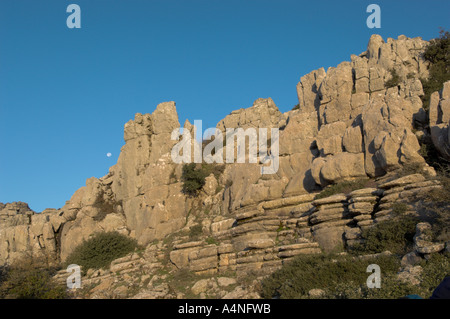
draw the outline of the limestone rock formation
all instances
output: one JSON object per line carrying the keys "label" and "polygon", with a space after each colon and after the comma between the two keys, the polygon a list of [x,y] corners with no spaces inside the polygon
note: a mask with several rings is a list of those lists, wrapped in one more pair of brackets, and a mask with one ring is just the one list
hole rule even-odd
{"label": "limestone rock formation", "polygon": [[64,220],[61,216],[62,212],[58,210],[48,210],[38,214],[30,209],[26,203],[20,202],[12,202],[14,203],[0,204],[0,265],[13,263],[26,256],[47,258],[50,263],[57,263],[58,259],[57,252],[57,234],[59,233]]}
{"label": "limestone rock formation", "polygon": [[[208,173],[204,185],[195,198],[182,193],[182,165],[172,162],[171,151],[177,141],[172,139],[172,132],[180,126],[174,102],[160,103],[152,114],[138,114],[124,126],[124,144],[117,162],[104,177],[87,179],[85,186],[77,190],[61,209],[34,213],[23,203],[0,204],[0,264],[11,263],[23,254],[44,255],[56,261],[64,261],[77,246],[97,232],[116,231],[136,239],[145,249],[144,255],[133,254],[112,262],[108,273],[90,271],[88,283],[113,282],[120,276],[128,283],[136,279],[125,274],[139,271],[149,278],[136,298],[179,298],[156,272],[165,265],[199,274],[222,274],[232,272],[245,277],[248,273],[269,274],[295,256],[353,247],[364,241],[363,230],[392,217],[394,203],[404,202],[424,192],[441,187],[439,181],[427,179],[424,174],[431,171],[419,153],[420,145],[413,131],[413,123],[426,124],[426,114],[420,98],[424,93],[419,79],[428,77],[427,64],[420,55],[428,43],[419,38],[410,39],[403,36],[385,41],[377,34],[370,38],[366,52],[327,70],[321,68],[301,77],[297,87],[299,108],[282,114],[271,98],[257,99],[252,106],[234,111],[216,125],[223,133],[229,128],[274,128],[279,130],[279,167],[275,174],[261,175],[262,160],[255,163],[227,163],[224,169]],[[436,147],[445,157],[450,155],[449,107],[450,81],[441,92],[432,94],[430,110],[431,136]],[[252,291],[226,279],[198,281],[190,291],[196,295],[211,291],[223,297],[254,296]],[[327,185],[368,176],[378,183],[355,191],[318,199],[315,194]],[[426,225],[418,228],[415,253],[426,254],[445,247],[440,243],[431,243],[426,236]],[[399,178],[390,178],[390,174],[408,164],[420,164],[424,170]],[[124,297],[123,287],[105,293],[106,284],[92,291],[92,297]],[[192,133],[194,128],[187,120],[183,128]],[[391,85],[394,72],[400,77],[398,83]],[[230,286],[230,291],[218,289]],[[192,147],[201,147],[194,141]]]}
{"label": "limestone rock formation", "polygon": [[430,102],[429,120],[431,136],[433,144],[445,159],[450,160],[450,87],[450,81],[447,81],[444,86],[441,92],[435,92],[431,95]]}
{"label": "limestone rock formation", "polygon": [[181,183],[171,180],[172,175],[181,176],[181,166],[171,163],[170,152],[176,141],[171,140],[171,132],[180,126],[174,102],[160,103],[153,113],[144,115],[137,113],[134,120],[125,124],[124,133],[125,144],[122,148],[117,164],[111,168],[108,174],[100,179],[92,178],[87,180],[86,186],[77,191],[70,200],[62,209],[67,220],[61,236],[61,259],[64,260],[77,245],[97,231],[108,231],[115,230],[126,234],[137,239],[139,243],[144,245],[155,239],[159,239],[181,228],[185,224],[186,204],[186,198],[181,191]]}

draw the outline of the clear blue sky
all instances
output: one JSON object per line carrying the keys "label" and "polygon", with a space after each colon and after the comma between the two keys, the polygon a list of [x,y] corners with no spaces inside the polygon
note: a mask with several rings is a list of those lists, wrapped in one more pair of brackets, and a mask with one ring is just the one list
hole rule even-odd
{"label": "clear blue sky", "polygon": [[[384,39],[402,34],[411,37],[420,36],[427,40],[438,36],[439,26],[450,29],[450,1],[392,1],[210,0],[70,0],[0,0],[0,202],[25,201],[37,212],[49,207],[60,208],[90,176],[101,177],[116,163],[123,142],[123,125],[137,113],[151,113],[159,102],[176,100],[181,125],[186,120],[203,119],[203,128],[213,126],[234,109],[251,106],[258,97],[271,97],[283,113],[297,104],[296,85],[302,75],[320,67],[334,66],[365,50],[371,33],[379,33]],[[371,2],[381,6],[381,29],[368,29],[366,8]],[[73,2],[81,7],[81,29],[68,29],[66,8]]]}

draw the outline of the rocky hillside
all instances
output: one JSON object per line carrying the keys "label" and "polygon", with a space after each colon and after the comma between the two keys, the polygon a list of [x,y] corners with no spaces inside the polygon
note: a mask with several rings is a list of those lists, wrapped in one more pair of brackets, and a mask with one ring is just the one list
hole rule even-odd
{"label": "rocky hillside", "polygon": [[[421,80],[428,77],[430,65],[422,56],[429,43],[419,38],[400,37],[384,41],[379,35],[372,35],[365,52],[351,56],[351,60],[325,70],[321,68],[302,77],[297,85],[298,105],[289,112],[281,113],[271,98],[257,99],[251,107],[234,111],[216,125],[223,133],[228,128],[279,128],[279,168],[276,174],[261,175],[261,163],[196,165],[205,177],[199,191],[194,195],[186,193],[185,165],[172,163],[170,151],[177,142],[171,139],[172,130],[180,127],[175,102],[160,103],[152,114],[138,114],[124,126],[125,143],[117,162],[103,178],[89,178],[61,209],[34,213],[23,203],[0,204],[0,264],[10,265],[24,257],[45,257],[51,264],[63,265],[76,248],[97,233],[114,231],[135,239],[141,250],[112,262],[108,270],[86,270],[84,297],[104,297],[169,298],[197,296],[244,298],[257,296],[256,281],[243,284],[235,278],[258,278],[272,273],[297,255],[349,250],[364,242],[364,231],[398,214],[395,203],[405,203],[408,207],[400,213],[420,215],[422,200],[419,195],[445,190],[433,167],[429,166],[423,156],[421,143],[428,138],[441,157],[448,160],[450,155],[450,81],[445,83],[443,90],[432,94],[429,108],[424,107],[421,98],[424,94]],[[416,241],[415,253],[423,255],[443,252],[449,245],[445,236],[437,240]],[[183,127],[191,132],[193,127],[187,120]],[[64,279],[68,275],[63,271],[56,277]]]}

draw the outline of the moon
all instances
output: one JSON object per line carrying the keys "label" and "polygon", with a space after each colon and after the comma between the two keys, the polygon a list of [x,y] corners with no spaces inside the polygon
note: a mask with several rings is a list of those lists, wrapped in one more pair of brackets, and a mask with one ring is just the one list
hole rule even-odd
{"label": "moon", "polygon": [[106,154],[107,157],[111,157],[112,155],[113,154],[109,152]]}

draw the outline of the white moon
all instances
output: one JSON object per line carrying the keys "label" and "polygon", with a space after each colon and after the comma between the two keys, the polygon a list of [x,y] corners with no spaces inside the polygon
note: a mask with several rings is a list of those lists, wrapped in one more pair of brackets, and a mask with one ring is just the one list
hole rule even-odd
{"label": "white moon", "polygon": [[112,155],[112,154],[108,152],[106,155],[108,156],[106,157],[111,157]]}

